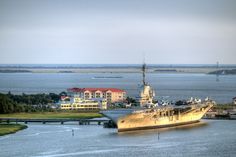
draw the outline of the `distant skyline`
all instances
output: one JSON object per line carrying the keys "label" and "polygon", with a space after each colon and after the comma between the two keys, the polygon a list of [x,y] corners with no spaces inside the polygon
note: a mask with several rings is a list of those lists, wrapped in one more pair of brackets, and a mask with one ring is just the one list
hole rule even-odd
{"label": "distant skyline", "polygon": [[37,0],[0,0],[0,64],[138,64],[142,63],[145,53],[145,61],[149,64],[216,64],[217,60],[221,64],[236,64],[236,0],[150,0],[121,0],[117,1],[107,0],[51,0],[47,1]]}

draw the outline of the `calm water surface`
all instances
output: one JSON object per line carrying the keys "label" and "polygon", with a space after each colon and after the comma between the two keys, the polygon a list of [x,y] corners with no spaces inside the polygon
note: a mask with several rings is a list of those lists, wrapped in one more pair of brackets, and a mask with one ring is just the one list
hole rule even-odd
{"label": "calm water surface", "polygon": [[[58,93],[72,87],[112,87],[121,88],[127,91],[127,95],[134,97],[138,94],[138,87],[142,80],[141,74],[137,73],[110,73],[112,74],[104,73],[80,73],[14,73],[10,74],[0,73],[0,92],[6,92],[10,91],[13,93],[18,93],[18,94],[23,92],[28,93],[47,93],[51,92]],[[204,98],[208,96],[215,100],[219,103],[227,103],[232,101],[232,98],[236,96],[236,75],[220,76],[218,79],[215,75],[199,74],[165,74],[147,73],[147,80],[154,88],[156,92],[156,98],[159,99],[175,100],[186,99],[190,97],[195,97]],[[98,79],[94,79],[94,76],[120,76],[123,78]]]}
{"label": "calm water surface", "polygon": [[[222,120],[205,120],[200,123],[194,125],[182,127],[177,127],[169,129],[160,129],[122,133],[117,133],[115,129],[106,129],[101,126],[93,125],[86,126],[49,124],[44,125],[40,124],[29,124],[28,128],[15,134],[0,137],[0,157],[7,157],[19,156],[23,157],[60,157],[64,156],[68,157],[79,156],[86,156],[107,157],[111,156],[116,157],[126,156],[133,157],[150,157],[157,156],[162,157],[166,156],[183,157],[197,157],[201,156],[208,157],[235,157],[236,151],[236,125],[235,121]],[[74,131],[74,136],[72,136],[72,128]],[[158,137],[158,132],[160,133],[159,138]]]}

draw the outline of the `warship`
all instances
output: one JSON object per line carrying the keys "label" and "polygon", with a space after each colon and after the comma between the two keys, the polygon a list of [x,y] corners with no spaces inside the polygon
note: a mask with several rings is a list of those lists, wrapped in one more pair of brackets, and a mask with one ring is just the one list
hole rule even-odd
{"label": "warship", "polygon": [[139,104],[139,108],[123,109],[118,109],[102,111],[101,113],[108,118],[117,126],[118,132],[137,130],[150,129],[168,127],[183,125],[199,122],[204,115],[215,103],[215,102],[207,98],[203,101],[199,99],[194,99],[192,98],[186,102],[180,101],[177,103],[167,105],[163,105],[153,103],[153,99],[155,95],[153,88],[145,81],[145,76],[146,66],[147,65],[143,64],[142,69],[143,79],[143,83],[140,89],[139,96],[136,98]]}

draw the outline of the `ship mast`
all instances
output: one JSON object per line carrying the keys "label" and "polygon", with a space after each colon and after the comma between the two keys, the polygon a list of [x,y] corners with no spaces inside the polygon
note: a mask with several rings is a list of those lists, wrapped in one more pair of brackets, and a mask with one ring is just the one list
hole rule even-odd
{"label": "ship mast", "polygon": [[146,69],[146,65],[147,64],[143,63],[142,67],[143,81],[143,85],[146,85],[145,76]]}

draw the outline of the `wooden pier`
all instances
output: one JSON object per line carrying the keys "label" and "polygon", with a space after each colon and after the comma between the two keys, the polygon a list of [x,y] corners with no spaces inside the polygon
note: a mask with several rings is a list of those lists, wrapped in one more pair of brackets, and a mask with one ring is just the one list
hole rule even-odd
{"label": "wooden pier", "polygon": [[40,123],[44,124],[49,123],[58,123],[63,124],[67,122],[77,122],[77,124],[82,125],[86,125],[95,124],[99,125],[109,122],[109,119],[26,119],[10,118],[0,118],[0,123],[7,123],[16,122],[14,123],[22,122],[26,124],[29,123]]}

